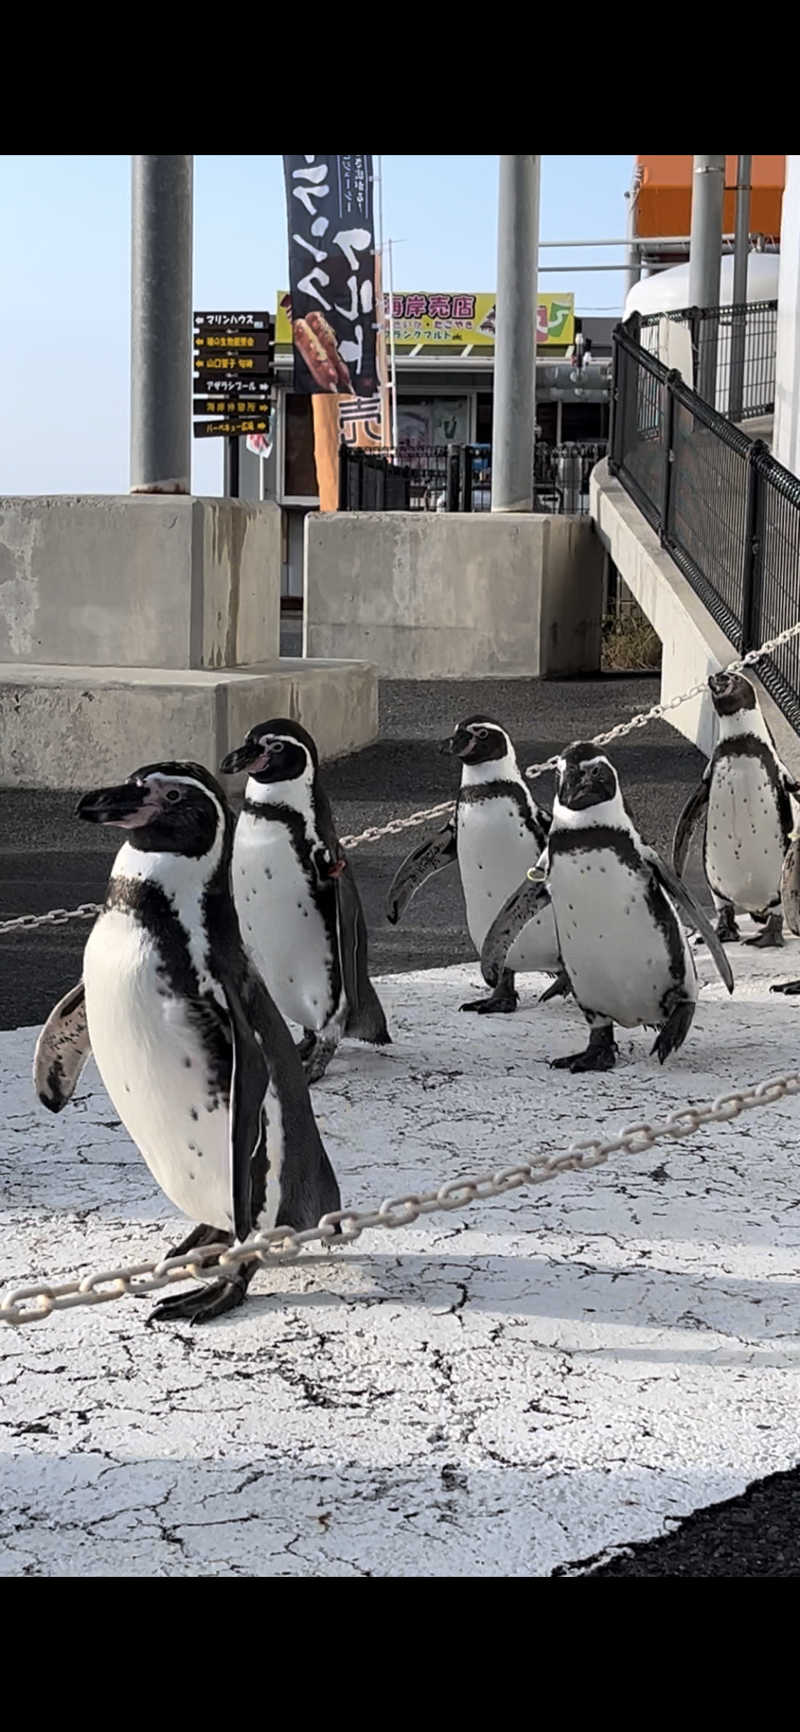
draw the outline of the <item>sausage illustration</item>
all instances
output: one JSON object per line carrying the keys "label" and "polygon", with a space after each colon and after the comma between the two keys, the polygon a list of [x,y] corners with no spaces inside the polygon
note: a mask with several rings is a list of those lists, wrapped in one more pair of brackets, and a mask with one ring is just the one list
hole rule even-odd
{"label": "sausage illustration", "polygon": [[338,351],[335,334],[322,313],[315,310],[307,315],[306,322],[321,345],[335,371],[338,390],[343,394],[352,394],[353,388],[349,370],[342,360]]}
{"label": "sausage illustration", "polygon": [[301,319],[295,321],[293,327],[294,346],[301,356],[315,384],[320,392],[337,392],[339,388],[336,369],[319,338],[307,320]]}

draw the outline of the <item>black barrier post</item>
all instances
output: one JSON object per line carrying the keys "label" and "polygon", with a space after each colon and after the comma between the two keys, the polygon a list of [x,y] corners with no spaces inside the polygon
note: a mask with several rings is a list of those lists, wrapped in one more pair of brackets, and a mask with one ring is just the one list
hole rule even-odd
{"label": "black barrier post", "polygon": [[447,511],[457,513],[459,509],[460,449],[455,443],[447,443],[445,506]]}
{"label": "black barrier post", "polygon": [[748,453],[747,489],[745,515],[742,578],[742,627],[740,653],[745,654],[759,642],[755,624],[756,604],[756,567],[759,550],[758,517],[760,474],[759,460],[768,452],[764,440],[755,440]]}
{"label": "black barrier post", "polygon": [[624,422],[624,418],[620,411],[620,396],[624,387],[622,381],[624,365],[624,351],[621,340],[624,333],[624,327],[620,322],[614,329],[612,336],[612,379],[610,397],[608,452],[608,462],[609,472],[612,477],[617,474],[619,467],[617,449],[618,429]]}
{"label": "black barrier post", "polygon": [[674,385],[681,382],[681,374],[673,369],[668,372],[662,388],[662,439],[664,459],[663,468],[659,534],[662,545],[668,545],[668,528],[672,481],[672,469],[674,461],[673,442],[674,416]]}

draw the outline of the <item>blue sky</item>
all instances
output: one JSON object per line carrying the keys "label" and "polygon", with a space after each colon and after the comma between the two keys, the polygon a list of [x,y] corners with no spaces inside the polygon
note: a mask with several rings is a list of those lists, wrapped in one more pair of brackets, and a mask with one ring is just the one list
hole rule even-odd
{"label": "blue sky", "polygon": [[[129,156],[0,155],[0,233],[3,239],[0,279],[0,348],[2,395],[0,426],[0,494],[47,492],[125,492],[128,487],[130,207]],[[476,292],[495,288],[497,156],[389,155],[383,157],[385,235],[395,237],[395,288]],[[278,155],[195,156],[194,307],[274,307],[276,292],[288,284],[282,162]],[[630,181],[633,155],[574,155],[543,158],[540,235],[543,240],[609,238],[624,235],[624,192]],[[622,305],[622,273],[576,274],[567,269],[541,277],[542,288],[575,290],[577,311],[614,314]],[[221,442],[209,441],[194,446],[194,491],[221,491]],[[620,251],[543,252],[540,265],[612,263],[621,253]]]}

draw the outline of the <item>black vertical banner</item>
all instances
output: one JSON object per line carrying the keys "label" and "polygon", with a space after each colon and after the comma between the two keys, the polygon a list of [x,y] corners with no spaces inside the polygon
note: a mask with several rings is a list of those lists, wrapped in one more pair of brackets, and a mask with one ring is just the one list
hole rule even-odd
{"label": "black vertical banner", "polygon": [[288,222],[291,305],[294,349],[294,391],[303,394],[335,393],[360,397],[372,396],[378,388],[376,356],[379,310],[376,306],[375,239],[373,205],[373,159],[371,155],[284,156]]}

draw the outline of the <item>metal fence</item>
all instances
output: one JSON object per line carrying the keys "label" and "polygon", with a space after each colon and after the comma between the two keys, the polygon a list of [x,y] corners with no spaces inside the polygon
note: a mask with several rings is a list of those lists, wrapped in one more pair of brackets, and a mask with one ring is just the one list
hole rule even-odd
{"label": "metal fence", "polygon": [[[614,393],[609,465],[657,533],[665,548],[740,654],[791,625],[800,612],[800,481],[773,458],[762,441],[754,441],[686,386],[678,374],[647,353],[628,331],[618,328],[614,340]],[[759,676],[793,726],[800,731],[800,650],[797,639],[760,664]]]}
{"label": "metal fence", "polygon": [[[626,325],[634,339],[638,336],[644,350],[681,372],[685,383],[734,422],[768,415],[774,410],[777,331],[777,301],[763,301],[706,309],[692,309],[645,316],[634,314]],[[664,326],[679,327],[686,335],[684,359],[679,338]]]}
{"label": "metal fence", "polygon": [[[411,471],[410,508],[418,510],[465,511],[489,511],[491,507],[492,462],[490,445],[400,446],[398,454],[401,463]],[[537,440],[534,458],[534,499],[537,512],[587,514],[589,507],[589,477],[594,465],[607,453],[607,441],[572,443],[556,446]]]}
{"label": "metal fence", "polygon": [[411,474],[407,467],[393,464],[387,459],[370,452],[343,444],[340,448],[339,483],[339,509],[343,511],[402,511],[410,509]]}

